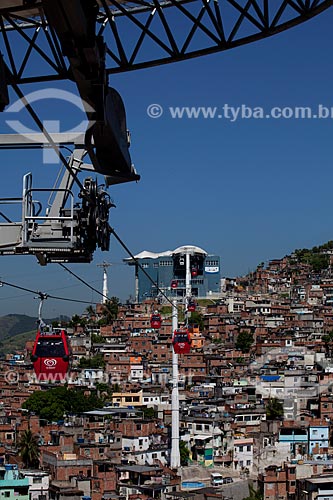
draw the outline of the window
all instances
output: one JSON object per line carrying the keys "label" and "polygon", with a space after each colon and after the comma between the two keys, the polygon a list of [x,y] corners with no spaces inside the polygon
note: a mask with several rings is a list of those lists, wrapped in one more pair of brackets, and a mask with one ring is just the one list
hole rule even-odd
{"label": "window", "polygon": [[206,260],[205,265],[208,266],[218,266],[218,261],[216,260]]}
{"label": "window", "polygon": [[243,446],[239,445],[239,446],[238,449],[239,447],[239,452],[243,452]]}
{"label": "window", "polygon": [[12,438],[12,434],[6,434],[6,438],[7,440],[11,440]]}
{"label": "window", "polygon": [[149,263],[143,263],[141,264],[142,268],[148,268],[149,267]]}
{"label": "window", "polygon": [[196,427],[196,429],[201,431],[202,429],[202,424],[197,424]]}
{"label": "window", "polygon": [[41,477],[33,477],[33,484],[41,483],[42,481]]}
{"label": "window", "polygon": [[251,465],[251,460],[247,460],[246,465],[249,466]]}
{"label": "window", "polygon": [[251,445],[247,445],[247,447],[246,447],[248,452],[252,451],[251,450]]}
{"label": "window", "polygon": [[139,446],[142,446],[143,444],[143,439],[139,439]]}
{"label": "window", "polygon": [[103,454],[104,452],[104,448],[99,448],[99,454]]}
{"label": "window", "polygon": [[141,424],[137,424],[136,426],[136,430],[141,430]]}

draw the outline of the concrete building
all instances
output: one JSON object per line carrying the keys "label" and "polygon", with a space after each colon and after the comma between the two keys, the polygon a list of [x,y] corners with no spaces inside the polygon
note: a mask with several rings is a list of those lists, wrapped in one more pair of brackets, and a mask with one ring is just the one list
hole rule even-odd
{"label": "concrete building", "polygon": [[[22,476],[19,471],[17,465],[7,464],[4,466],[0,467],[0,497],[4,497],[9,500],[29,500],[29,479]],[[46,500],[46,496],[45,498],[42,500]]]}
{"label": "concrete building", "polygon": [[185,296],[186,286],[185,287],[186,275],[186,256],[189,255],[191,275],[191,281],[192,295],[198,297],[207,297],[218,296],[220,292],[220,257],[215,255],[210,255],[204,250],[196,246],[189,245],[182,246],[172,251],[166,251],[159,253],[144,251],[134,257],[138,260],[128,259],[124,259],[128,264],[135,266],[135,297],[137,302],[141,302],[149,298],[154,298],[158,296],[159,292],[157,288],[148,277],[145,273],[147,273],[150,277],[167,296],[171,298],[181,297]]}

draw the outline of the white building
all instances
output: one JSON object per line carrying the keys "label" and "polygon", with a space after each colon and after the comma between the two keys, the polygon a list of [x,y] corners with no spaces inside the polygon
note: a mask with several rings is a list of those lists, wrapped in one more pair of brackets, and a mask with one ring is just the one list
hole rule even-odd
{"label": "white building", "polygon": [[235,469],[240,470],[243,468],[249,469],[250,473],[252,471],[253,463],[253,456],[254,444],[252,438],[242,438],[240,439],[235,439],[234,442],[234,461],[233,459]]}

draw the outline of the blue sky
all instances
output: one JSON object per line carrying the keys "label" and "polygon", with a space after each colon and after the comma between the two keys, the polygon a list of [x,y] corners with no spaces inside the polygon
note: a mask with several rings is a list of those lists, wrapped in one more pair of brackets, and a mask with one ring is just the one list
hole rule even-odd
{"label": "blue sky", "polygon": [[[230,276],[245,274],[260,262],[282,257],[296,248],[310,247],[333,239],[331,197],[333,178],[333,120],[242,119],[232,123],[225,119],[172,119],[167,108],[178,106],[208,106],[220,108],[224,105],[262,107],[268,110],[273,107],[311,106],[315,111],[319,104],[333,109],[333,62],[330,49],[333,41],[332,9],[302,25],[265,40],[225,52],[188,61],[109,77],[111,84],[121,93],[126,106],[128,127],[132,135],[131,157],[141,177],[141,182],[115,186],[109,191],[118,208],[111,210],[110,223],[134,254],[146,249],[155,252],[172,249],[185,244],[193,244],[221,257],[223,275]],[[100,301],[99,296],[83,286],[56,264],[41,268],[34,257],[0,257],[0,279],[32,289],[81,300]],[[51,187],[57,171],[57,165],[42,165],[40,151],[0,151],[3,170],[0,197],[20,196],[23,172],[33,171],[35,187]],[[102,269],[96,265],[104,260],[113,264],[109,270],[109,293],[125,299],[134,292],[134,270],[124,265],[121,260],[127,256],[116,240],[112,240],[110,253],[97,252],[91,264],[68,266],[76,273],[97,288],[102,289]],[[33,296],[4,286],[0,290],[0,314],[16,313],[37,314],[38,302]],[[68,129],[78,121],[78,113],[63,106],[47,101],[35,105],[43,119],[59,119]],[[85,305],[49,300],[45,304],[45,315],[71,314],[85,310]],[[158,103],[165,109],[161,119],[152,119],[147,114],[147,107],[152,103]],[[4,120],[9,117],[2,114],[0,118],[0,132],[10,132]],[[60,89],[76,90],[67,81],[56,84]],[[23,86],[24,92],[31,92],[43,86]]]}

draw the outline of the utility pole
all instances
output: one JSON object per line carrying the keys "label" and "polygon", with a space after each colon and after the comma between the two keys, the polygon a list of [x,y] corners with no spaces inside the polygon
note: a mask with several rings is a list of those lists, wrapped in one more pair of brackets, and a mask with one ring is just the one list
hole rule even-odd
{"label": "utility pole", "polygon": [[[171,403],[172,411],[171,442],[171,448],[170,467],[173,469],[178,469],[180,466],[179,436],[179,408],[178,369],[178,354],[175,353],[173,348],[172,357],[172,399]],[[177,304],[176,300],[172,300],[172,333],[178,328],[178,313]]]}
{"label": "utility pole", "polygon": [[191,251],[190,253],[188,249],[186,249],[186,253],[185,258],[186,256],[185,264],[186,264],[185,285],[185,309],[186,327],[188,327],[188,322],[190,313],[189,313],[188,309],[189,303],[191,299],[192,294],[191,273]]}
{"label": "utility pole", "polygon": [[103,263],[99,264],[97,264],[98,267],[102,267],[103,269],[103,296],[102,303],[105,304],[108,300],[108,289],[107,272],[107,268],[111,266],[111,264],[104,261]]}
{"label": "utility pole", "polygon": [[187,249],[186,254],[186,271],[185,286],[186,306],[188,305],[188,302],[192,294],[191,280],[191,276],[190,257],[190,253]]}

